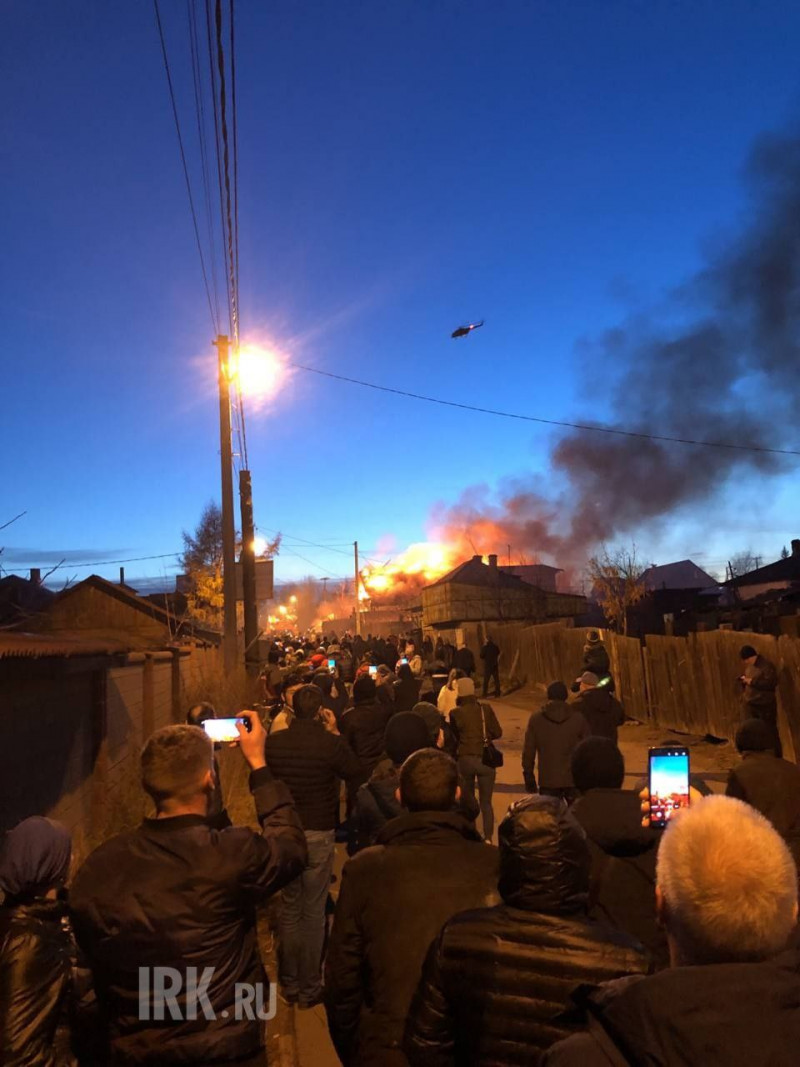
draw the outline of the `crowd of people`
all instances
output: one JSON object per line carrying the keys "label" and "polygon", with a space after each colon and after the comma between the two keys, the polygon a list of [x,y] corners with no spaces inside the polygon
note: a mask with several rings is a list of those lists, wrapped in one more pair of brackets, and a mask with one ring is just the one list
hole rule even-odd
{"label": "crowd of people", "polygon": [[[189,707],[185,723],[164,727],[148,738],[141,755],[141,779],[154,811],[138,828],[105,841],[71,876],[71,841],[64,827],[40,815],[27,819],[4,836],[0,857],[0,1065],[57,1067],[167,1065],[264,1067],[264,1023],[274,1012],[274,992],[301,1011],[323,1004],[332,1041],[344,1067],[544,1064],[553,1067],[611,1065],[791,1064],[800,1046],[800,943],[797,932],[800,843],[800,768],[781,757],[766,691],[771,665],[742,648],[744,719],[735,739],[741,758],[720,796],[695,777],[691,805],[662,831],[649,825],[646,781],[629,790],[617,732],[624,719],[599,633],[590,631],[575,679],[550,683],[545,705],[529,716],[520,768],[527,793],[509,808],[495,835],[492,799],[502,731],[494,708],[476,693],[476,656],[468,649],[410,637],[285,640],[270,650],[258,708],[239,712],[236,728],[259,829],[233,825],[223,803],[216,747],[202,725],[218,713],[208,702]],[[280,893],[277,986],[265,978],[258,944],[258,905]],[[480,650],[482,692],[500,693],[500,649],[489,637]],[[348,852],[333,905],[336,841]]]}

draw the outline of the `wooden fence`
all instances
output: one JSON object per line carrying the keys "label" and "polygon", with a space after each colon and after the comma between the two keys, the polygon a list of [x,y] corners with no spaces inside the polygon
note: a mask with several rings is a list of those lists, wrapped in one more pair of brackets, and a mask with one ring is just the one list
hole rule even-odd
{"label": "wooden fence", "polygon": [[[800,751],[800,639],[786,635],[775,636],[731,631],[709,631],[681,637],[647,636],[643,641],[603,631],[618,695],[630,716],[666,729],[733,739],[743,716],[737,679],[743,670],[738,651],[747,642],[778,667],[778,723],[786,757],[792,760]],[[570,684],[581,671],[585,632],[557,623],[540,625],[504,624],[492,628],[492,636],[502,649],[502,667],[507,673],[516,664],[514,672],[520,680],[545,685],[556,679]]]}

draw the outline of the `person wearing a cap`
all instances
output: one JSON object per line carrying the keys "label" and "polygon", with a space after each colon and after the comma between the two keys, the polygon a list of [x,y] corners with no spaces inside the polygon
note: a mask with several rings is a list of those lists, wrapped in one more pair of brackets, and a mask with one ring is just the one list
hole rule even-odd
{"label": "person wearing a cap", "polygon": [[740,658],[744,665],[744,670],[739,679],[742,686],[742,701],[745,717],[762,719],[770,729],[772,737],[772,747],[778,757],[782,757],[782,747],[777,726],[777,672],[775,666],[751,645],[743,645],[740,651]]}
{"label": "person wearing a cap", "polygon": [[502,729],[490,704],[477,701],[474,682],[468,676],[457,680],[457,705],[450,715],[450,722],[457,739],[457,758],[462,790],[474,799],[477,780],[480,809],[482,814],[484,837],[487,842],[491,842],[494,830],[494,818],[492,800],[496,775],[495,768],[486,766],[483,762],[484,740],[498,740],[502,735]]}
{"label": "person wearing a cap", "polygon": [[587,632],[583,652],[583,660],[584,670],[590,671],[601,678],[607,676],[610,672],[610,660],[601,635],[597,629],[591,629]]}
{"label": "person wearing a cap", "polygon": [[745,721],[738,730],[734,741],[743,761],[729,772],[726,795],[741,799],[762,813],[782,836],[791,850],[796,862],[800,863],[800,767],[777,756],[774,750],[774,735],[768,723],[756,717]]}
{"label": "person wearing a cap", "polygon": [[[569,803],[577,796],[571,768],[571,761],[574,750],[591,732],[587,721],[576,707],[567,703],[567,688],[563,682],[557,681],[550,684],[547,690],[547,703],[538,711],[531,714],[526,731],[522,757],[522,769],[527,792],[560,797]],[[535,765],[538,761],[538,788],[535,773]]]}
{"label": "person wearing a cap", "polygon": [[622,706],[609,690],[608,686],[600,686],[600,680],[594,672],[586,671],[577,680],[579,692],[572,706],[580,711],[588,722],[592,735],[607,738],[617,744],[617,728],[623,724],[625,716]]}

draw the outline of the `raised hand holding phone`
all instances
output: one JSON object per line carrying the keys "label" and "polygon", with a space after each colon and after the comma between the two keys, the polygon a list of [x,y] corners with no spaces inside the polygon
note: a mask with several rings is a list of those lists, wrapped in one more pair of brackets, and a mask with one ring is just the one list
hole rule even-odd
{"label": "raised hand holding phone", "polygon": [[237,730],[239,734],[239,746],[245,759],[253,771],[266,766],[265,755],[265,746],[267,735],[262,724],[258,713],[252,710],[242,710],[239,718],[248,720],[249,728],[242,722],[237,722]]}
{"label": "raised hand holding phone", "polygon": [[650,825],[657,828],[664,828],[672,817],[680,810],[689,806],[690,802],[689,769],[689,751],[686,746],[653,747],[649,751],[649,769],[648,784]]}

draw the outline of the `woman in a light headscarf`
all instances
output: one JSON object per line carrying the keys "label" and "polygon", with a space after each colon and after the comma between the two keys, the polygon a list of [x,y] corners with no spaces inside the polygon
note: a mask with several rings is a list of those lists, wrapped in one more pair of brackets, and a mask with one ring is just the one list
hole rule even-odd
{"label": "woman in a light headscarf", "polygon": [[76,1062],[71,1053],[69,1031],[66,1020],[70,998],[74,957],[73,944],[67,920],[66,903],[58,896],[68,877],[71,857],[70,833],[60,824],[37,815],[25,820],[7,833],[0,849],[0,890],[5,894],[0,911],[0,1063],[9,1067],[34,1063],[42,1067],[65,1067]]}

